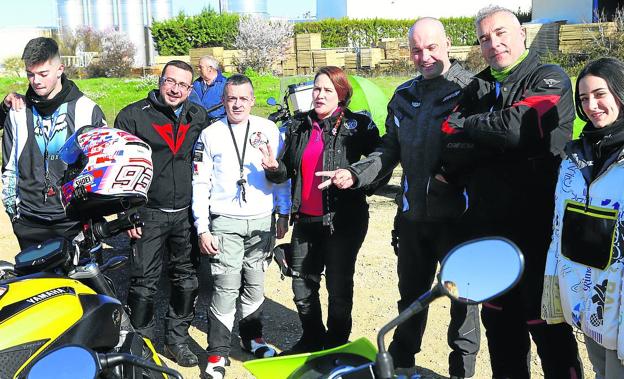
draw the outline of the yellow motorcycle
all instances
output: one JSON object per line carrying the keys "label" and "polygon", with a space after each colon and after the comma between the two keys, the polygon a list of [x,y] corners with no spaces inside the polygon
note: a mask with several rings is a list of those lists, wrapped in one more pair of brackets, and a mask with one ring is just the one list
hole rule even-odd
{"label": "yellow motorcycle", "polygon": [[[106,271],[121,267],[128,257],[113,257],[102,265],[98,265],[96,257],[101,253],[101,240],[137,225],[140,221],[135,213],[113,221],[102,220],[95,223],[85,225],[85,229],[79,237],[88,236],[78,243],[59,238],[26,249],[16,256],[14,265],[6,262],[0,263],[0,352],[0,378],[21,378],[38,358],[55,349],[69,345],[80,345],[99,353],[124,353],[146,360],[153,365],[164,366],[151,343],[135,332],[121,303],[116,297],[113,283],[104,275]],[[127,361],[104,369],[101,376],[109,378],[162,378],[166,376],[156,370],[145,369]],[[49,377],[58,377],[51,373]]]}
{"label": "yellow motorcycle", "polygon": [[[93,352],[98,368],[91,377],[116,378],[166,378],[168,373],[177,377],[177,371],[166,368],[149,340],[141,337],[130,324],[129,317],[116,296],[114,284],[104,273],[119,268],[127,261],[127,257],[114,257],[102,263],[102,240],[141,224],[135,209],[145,203],[153,171],[150,147],[134,135],[112,128],[85,127],[73,134],[59,151],[59,157],[69,165],[60,185],[59,191],[66,214],[80,220],[83,229],[72,241],[62,238],[53,239],[25,249],[16,255],[14,264],[0,261],[0,379],[32,377],[42,377],[41,373],[47,370],[47,377],[61,379],[63,370],[68,370],[79,378],[81,371],[79,355],[67,354],[67,346],[79,346]],[[103,217],[120,213],[117,219],[108,221]],[[55,366],[55,362],[66,362],[65,367]],[[35,375],[27,374],[34,369]]]}

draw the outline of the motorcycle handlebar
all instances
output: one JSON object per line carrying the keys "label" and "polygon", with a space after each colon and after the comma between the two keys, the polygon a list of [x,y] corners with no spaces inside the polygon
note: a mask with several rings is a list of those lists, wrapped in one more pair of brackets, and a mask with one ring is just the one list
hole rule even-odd
{"label": "motorcycle handlebar", "polygon": [[98,222],[93,225],[93,231],[95,235],[98,239],[108,238],[116,235],[123,231],[142,226],[143,225],[138,214],[139,213],[135,213],[123,214],[119,216],[116,220],[108,221],[104,221]]}
{"label": "motorcycle handlebar", "polygon": [[164,373],[172,376],[178,379],[183,379],[182,375],[177,371],[167,367],[158,366],[148,362],[141,358],[140,357],[125,353],[98,353],[97,356],[102,369],[112,368],[125,363],[151,370]]}

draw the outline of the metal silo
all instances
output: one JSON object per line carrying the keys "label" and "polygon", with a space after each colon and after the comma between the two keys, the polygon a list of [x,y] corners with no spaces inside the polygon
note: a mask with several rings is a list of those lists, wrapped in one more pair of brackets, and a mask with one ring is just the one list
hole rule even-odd
{"label": "metal silo", "polygon": [[146,66],[146,40],[144,20],[144,13],[143,0],[118,0],[119,24],[120,31],[125,33],[136,48],[135,61],[135,66]]}
{"label": "metal silo", "polygon": [[169,19],[173,17],[173,9],[172,0],[151,0],[149,2],[151,19],[147,21],[150,25],[152,20],[157,21],[161,21]]}
{"label": "metal silo", "polygon": [[146,65],[152,66],[154,62],[154,58],[157,54],[151,31],[152,21],[163,21],[173,17],[173,9],[172,0],[147,0],[147,6],[146,10],[147,18],[147,45],[148,55],[146,61]]}
{"label": "metal silo", "polygon": [[268,13],[267,0],[227,0],[227,12],[234,13],[264,17],[268,17]]}
{"label": "metal silo", "polygon": [[88,19],[88,23],[93,29],[102,31],[114,28],[115,25],[114,14],[113,0],[87,0]]}
{"label": "metal silo", "polygon": [[68,29],[72,29],[74,30],[81,26],[85,24],[83,1],[81,0],[58,0],[58,6],[59,28],[63,31]]}

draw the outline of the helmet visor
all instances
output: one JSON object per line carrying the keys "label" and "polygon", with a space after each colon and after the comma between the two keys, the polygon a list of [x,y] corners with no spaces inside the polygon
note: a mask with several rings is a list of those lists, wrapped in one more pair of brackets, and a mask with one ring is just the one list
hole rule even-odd
{"label": "helmet visor", "polygon": [[82,152],[82,150],[78,142],[78,136],[80,131],[75,131],[66,141],[59,151],[59,156],[62,161],[69,165],[75,163]]}

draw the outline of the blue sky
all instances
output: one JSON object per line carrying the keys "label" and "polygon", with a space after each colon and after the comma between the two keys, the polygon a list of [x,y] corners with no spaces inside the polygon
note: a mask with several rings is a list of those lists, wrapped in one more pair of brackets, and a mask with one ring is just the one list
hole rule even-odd
{"label": "blue sky", "polygon": [[[2,1],[2,12],[0,12],[0,27],[19,26],[55,26],[56,22],[55,18],[57,13],[55,0],[36,0],[18,1],[10,0],[8,1]],[[316,0],[267,0],[269,13],[273,16],[280,17],[288,17],[292,18],[301,16],[304,12],[309,11],[315,16]],[[181,10],[188,14],[194,14],[200,12],[203,7],[211,6],[215,9],[218,9],[218,0],[173,0],[173,11],[176,16]]]}

